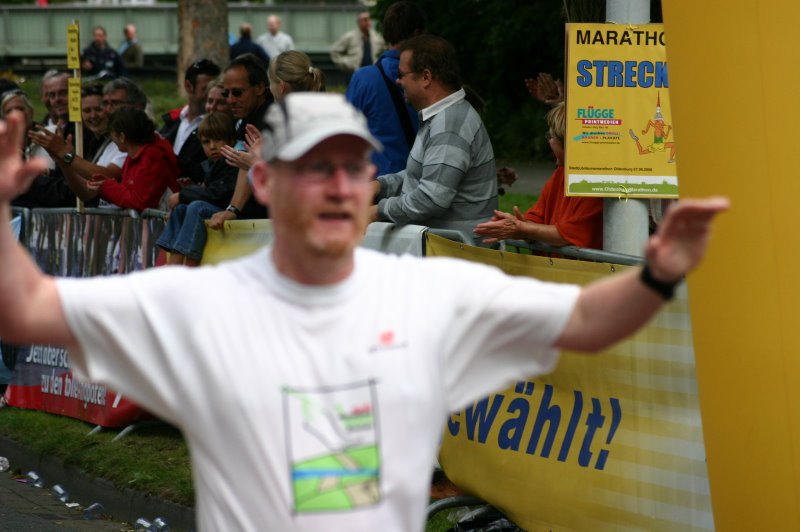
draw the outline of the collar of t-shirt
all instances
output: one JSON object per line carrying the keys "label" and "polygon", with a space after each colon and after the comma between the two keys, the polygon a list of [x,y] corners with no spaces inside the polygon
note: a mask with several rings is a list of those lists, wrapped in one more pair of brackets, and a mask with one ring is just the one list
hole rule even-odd
{"label": "collar of t-shirt", "polygon": [[462,88],[446,97],[423,109],[420,113],[422,121],[426,121],[447,108],[457,103],[465,98],[465,90]]}
{"label": "collar of t-shirt", "polygon": [[[273,259],[271,246],[261,250],[263,261],[266,265],[264,279],[277,296],[294,305],[307,307],[332,306],[338,304],[351,298],[357,288],[358,281],[359,262],[356,258],[354,270],[345,280],[331,285],[308,285],[300,283],[288,277],[277,270]],[[360,254],[359,250],[355,250],[356,255]]]}
{"label": "collar of t-shirt", "polygon": [[187,118],[189,110],[189,106],[187,104],[180,112],[179,116],[180,122],[173,146],[173,150],[176,155],[179,154],[184,144],[194,130],[198,128],[204,116],[203,114],[196,117],[190,122]]}

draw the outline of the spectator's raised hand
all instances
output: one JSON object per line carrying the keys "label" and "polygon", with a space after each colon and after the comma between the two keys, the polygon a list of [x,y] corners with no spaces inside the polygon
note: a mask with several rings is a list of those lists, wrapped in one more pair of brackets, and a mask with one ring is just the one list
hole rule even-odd
{"label": "spectator's raised hand", "polygon": [[223,146],[220,150],[228,165],[236,167],[247,172],[256,160],[256,155],[249,151],[240,151],[230,146]]}
{"label": "spectator's raised hand", "polygon": [[45,171],[47,166],[45,161],[35,157],[28,161],[23,160],[20,148],[23,144],[26,126],[24,115],[17,111],[12,111],[4,121],[0,121],[0,201],[9,202],[28,188],[35,177]]}
{"label": "spectator's raised hand", "polygon": [[495,210],[493,218],[489,221],[477,225],[474,230],[475,235],[485,237],[482,243],[493,243],[507,239],[512,239],[518,237],[520,232],[520,224],[524,221],[523,216],[518,207],[514,206],[514,213],[512,214],[497,210]]}
{"label": "spectator's raised hand", "polygon": [[245,128],[245,141],[248,148],[248,151],[257,153],[260,152],[261,147],[262,133],[257,127],[252,124],[247,124]]}
{"label": "spectator's raised hand", "polygon": [[64,155],[72,150],[72,138],[71,134],[66,140],[59,135],[45,128],[44,126],[37,124],[34,130],[28,131],[28,137],[33,143],[38,145],[45,149],[49,154],[58,160],[62,159]]}
{"label": "spectator's raised hand", "polygon": [[660,282],[675,282],[695,268],[704,256],[709,239],[712,220],[719,213],[728,209],[730,205],[728,198],[715,197],[703,200],[683,200],[671,205],[654,235],[648,241],[644,254],[654,277]]}
{"label": "spectator's raised hand", "polygon": [[547,104],[554,105],[564,100],[564,92],[562,80],[556,80],[548,73],[539,73],[536,79],[525,79],[524,82],[531,96]]}

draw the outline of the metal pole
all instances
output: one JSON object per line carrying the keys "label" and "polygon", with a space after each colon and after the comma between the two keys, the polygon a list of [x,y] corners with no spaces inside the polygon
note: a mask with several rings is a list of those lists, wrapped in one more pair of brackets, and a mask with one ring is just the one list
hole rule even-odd
{"label": "metal pole", "polygon": [[[649,201],[643,199],[605,198],[603,219],[604,227],[603,239],[605,251],[641,256],[648,237],[649,215]],[[606,0],[606,22],[617,24],[645,24],[650,22],[650,0]]]}

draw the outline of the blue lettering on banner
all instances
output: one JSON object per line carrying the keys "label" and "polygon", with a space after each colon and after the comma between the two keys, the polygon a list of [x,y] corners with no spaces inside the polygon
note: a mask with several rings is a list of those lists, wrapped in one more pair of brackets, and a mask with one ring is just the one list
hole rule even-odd
{"label": "blue lettering on banner", "polygon": [[581,87],[595,86],[600,87],[620,87],[631,88],[635,87],[648,88],[669,88],[668,80],[667,63],[662,61],[653,62],[649,61],[610,61],[597,59],[591,60],[584,59],[578,61],[576,66],[577,74],[576,82]]}
{"label": "blue lettering on banner", "polygon": [[[566,462],[574,443],[578,446],[577,461],[580,466],[604,470],[611,452],[607,447],[595,452],[591,450],[598,447],[599,433],[605,433],[604,444],[609,448],[622,420],[622,411],[619,399],[614,397],[608,399],[609,408],[600,398],[591,397],[591,408],[584,414],[584,396],[582,392],[575,390],[571,407],[553,403],[554,387],[548,384],[544,385],[535,416],[532,420],[534,382],[519,382],[515,388],[516,397],[510,396],[505,411],[509,416],[501,416],[504,420],[497,430],[497,446],[502,450],[519,452],[526,427],[531,425],[531,433],[523,452],[527,454],[548,459],[556,445],[563,413],[569,412],[569,417],[558,450],[557,461]],[[496,394],[467,407],[463,412],[451,415],[447,422],[448,431],[453,436],[459,435],[463,423],[465,439],[485,445],[507,397],[503,394]],[[580,436],[581,419],[585,428]]]}

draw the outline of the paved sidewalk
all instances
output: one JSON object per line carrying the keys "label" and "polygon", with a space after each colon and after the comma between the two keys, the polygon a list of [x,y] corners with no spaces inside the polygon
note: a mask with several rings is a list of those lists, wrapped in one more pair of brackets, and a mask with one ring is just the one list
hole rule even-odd
{"label": "paved sidewalk", "polygon": [[[0,455],[9,459],[11,471],[24,473],[35,470],[45,482],[45,488],[39,489],[20,483],[13,479],[10,472],[0,473],[0,532],[73,530],[78,531],[124,531],[133,530],[133,523],[142,516],[149,521],[162,516],[174,532],[196,529],[193,508],[188,508],[131,490],[118,489],[105,480],[90,478],[74,467],[65,465],[50,457],[36,455],[14,441],[0,436]],[[50,490],[55,483],[61,485],[69,494],[71,500],[87,507],[95,502],[102,504],[107,515],[116,521],[84,521],[81,512],[70,509],[50,497]],[[42,526],[15,526],[11,520],[20,518],[26,508],[29,515],[41,516]]]}

